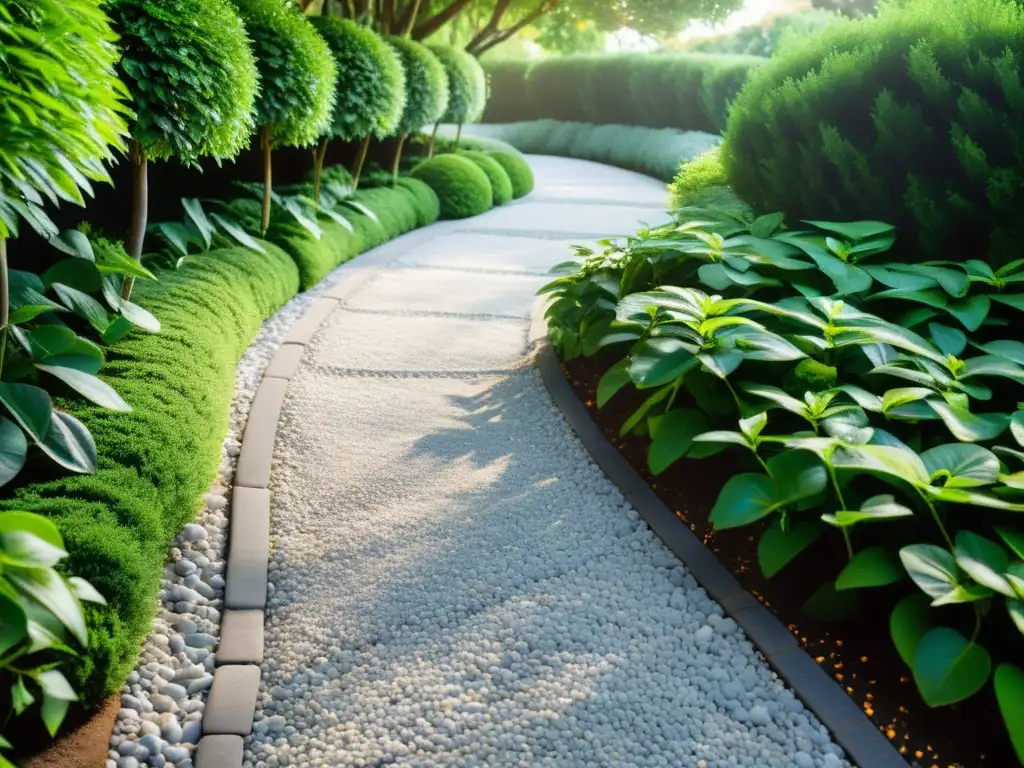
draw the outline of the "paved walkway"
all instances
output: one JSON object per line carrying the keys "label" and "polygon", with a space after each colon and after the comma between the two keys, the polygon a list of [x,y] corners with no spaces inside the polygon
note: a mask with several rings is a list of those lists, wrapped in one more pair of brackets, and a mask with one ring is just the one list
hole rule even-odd
{"label": "paved walkway", "polygon": [[524,364],[530,308],[549,265],[565,259],[568,243],[635,231],[639,220],[661,221],[662,184],[627,172],[577,161],[532,157],[538,184],[533,196],[473,220],[407,251],[341,303],[320,329],[290,387],[279,428],[272,483],[272,553],[266,656],[254,735],[245,742],[248,766],[640,766],[844,766],[828,734],[769,670],[742,635],[641,523],[584,452],[550,400],[536,371]]}

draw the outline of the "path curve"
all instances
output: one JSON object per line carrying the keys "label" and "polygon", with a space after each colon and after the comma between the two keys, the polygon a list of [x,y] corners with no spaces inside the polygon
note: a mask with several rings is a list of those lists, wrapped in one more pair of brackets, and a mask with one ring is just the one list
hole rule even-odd
{"label": "path curve", "polygon": [[397,765],[416,766],[848,766],[827,731],[775,676],[736,626],[644,525],[578,442],[525,355],[532,298],[550,265],[564,259],[569,244],[634,231],[640,222],[659,223],[664,187],[646,177],[581,161],[532,157],[538,183],[534,196],[419,240],[334,306],[309,343],[288,388],[278,428],[271,478],[271,556],[262,678],[253,733],[245,742],[245,764],[251,768]]}

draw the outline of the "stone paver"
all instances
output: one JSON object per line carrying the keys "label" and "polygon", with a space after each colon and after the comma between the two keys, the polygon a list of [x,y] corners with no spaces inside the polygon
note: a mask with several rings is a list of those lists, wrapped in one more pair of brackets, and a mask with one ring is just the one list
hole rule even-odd
{"label": "stone paver", "polygon": [[669,221],[665,213],[651,208],[617,206],[594,204],[568,204],[532,203],[527,201],[511,206],[503,206],[473,219],[469,223],[472,231],[527,232],[538,231],[551,233],[562,232],[577,235],[586,233],[597,238],[633,234],[643,223],[653,226]]}
{"label": "stone paver", "polygon": [[405,266],[421,266],[499,272],[519,272],[546,275],[553,264],[567,259],[574,244],[595,248],[593,239],[548,240],[525,237],[512,237],[482,234],[455,233],[450,235],[438,237],[411,250],[397,259],[395,263]]}

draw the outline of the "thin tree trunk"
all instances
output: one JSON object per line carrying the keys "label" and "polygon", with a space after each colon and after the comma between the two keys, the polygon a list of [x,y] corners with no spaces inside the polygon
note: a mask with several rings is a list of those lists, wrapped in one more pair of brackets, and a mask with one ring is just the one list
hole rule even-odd
{"label": "thin tree trunk", "polygon": [[398,141],[394,156],[392,168],[393,183],[397,183],[399,173],[400,163],[404,146],[408,133],[402,133]]}
{"label": "thin tree trunk", "polygon": [[[148,162],[144,151],[137,140],[133,140],[131,146],[131,157],[133,164],[133,195],[132,214],[127,245],[127,254],[136,261],[140,263],[143,250],[148,218]],[[124,281],[122,288],[122,298],[126,300],[130,299],[134,283],[134,277],[128,276]]]}
{"label": "thin tree trunk", "polygon": [[426,20],[418,26],[414,26],[412,33],[413,40],[421,40],[430,36],[439,30],[454,19],[470,4],[471,0],[452,0],[446,8],[432,17]]}
{"label": "thin tree trunk", "polygon": [[362,141],[353,172],[353,191],[358,188],[359,182],[372,137],[368,134]]}
{"label": "thin tree trunk", "polygon": [[2,373],[8,333],[9,317],[9,287],[6,238],[0,236],[0,375]]}
{"label": "thin tree trunk", "polygon": [[406,9],[399,22],[401,27],[399,31],[402,36],[407,38],[411,36],[413,28],[421,6],[421,0],[413,0]]}
{"label": "thin tree trunk", "polygon": [[320,145],[314,151],[314,202],[319,209],[321,181],[323,166],[328,146],[328,138],[324,137],[321,141]]}
{"label": "thin tree trunk", "polygon": [[434,158],[436,142],[440,125],[440,121],[436,122],[434,128],[430,141],[428,152],[428,159]]}
{"label": "thin tree trunk", "polygon": [[270,224],[272,193],[272,165],[270,131],[269,126],[264,125],[260,132],[263,151],[264,171],[264,185],[261,230],[264,235],[268,229]]}
{"label": "thin tree trunk", "polygon": [[454,151],[457,152],[458,150],[462,132],[463,125],[460,121],[457,128],[457,132],[454,145]]}

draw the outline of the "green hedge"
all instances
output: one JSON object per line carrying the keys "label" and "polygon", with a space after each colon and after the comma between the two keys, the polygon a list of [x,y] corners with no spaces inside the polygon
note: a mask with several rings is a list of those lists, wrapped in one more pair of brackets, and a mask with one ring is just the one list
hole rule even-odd
{"label": "green hedge", "polygon": [[547,59],[530,64],[519,62],[489,66],[492,94],[484,115],[484,122],[514,122],[542,118],[599,124],[641,125],[646,127],[719,132],[724,128],[729,104],[742,87],[751,71],[768,60],[761,57],[705,54],[631,54],[572,55]]}
{"label": "green hedge", "polygon": [[469,159],[453,154],[444,154],[421,162],[412,172],[412,176],[430,186],[438,195],[441,201],[441,219],[460,219],[484,213],[492,208],[493,192],[487,176],[478,166]]}
{"label": "green hedge", "polygon": [[95,475],[65,477],[26,485],[0,503],[2,509],[20,509],[47,515],[58,525],[70,553],[66,571],[87,578],[107,598],[108,606],[86,606],[90,645],[71,672],[84,703],[95,704],[116,691],[136,664],[140,644],[149,633],[168,544],[196,513],[199,500],[216,474],[221,443],[226,432],[237,363],[265,319],[300,289],[296,264],[285,252],[268,243],[264,254],[234,248],[187,259],[180,270],[161,272],[159,283],[138,283],[132,297],[161,320],[161,334],[134,333],[109,348],[102,376],[134,407],[131,413],[112,412],[72,401],[59,404],[89,427],[97,446],[100,467]]}
{"label": "green hedge", "polygon": [[513,199],[518,199],[524,197],[532,191],[534,186],[534,177],[531,167],[518,151],[496,150],[486,150],[485,154],[501,165],[509,177],[511,185]]}
{"label": "green hedge", "polygon": [[511,179],[508,173],[499,162],[484,152],[472,150],[464,150],[458,154],[470,160],[480,168],[487,176],[492,189],[492,202],[495,207],[506,204],[513,199],[513,188]]}

